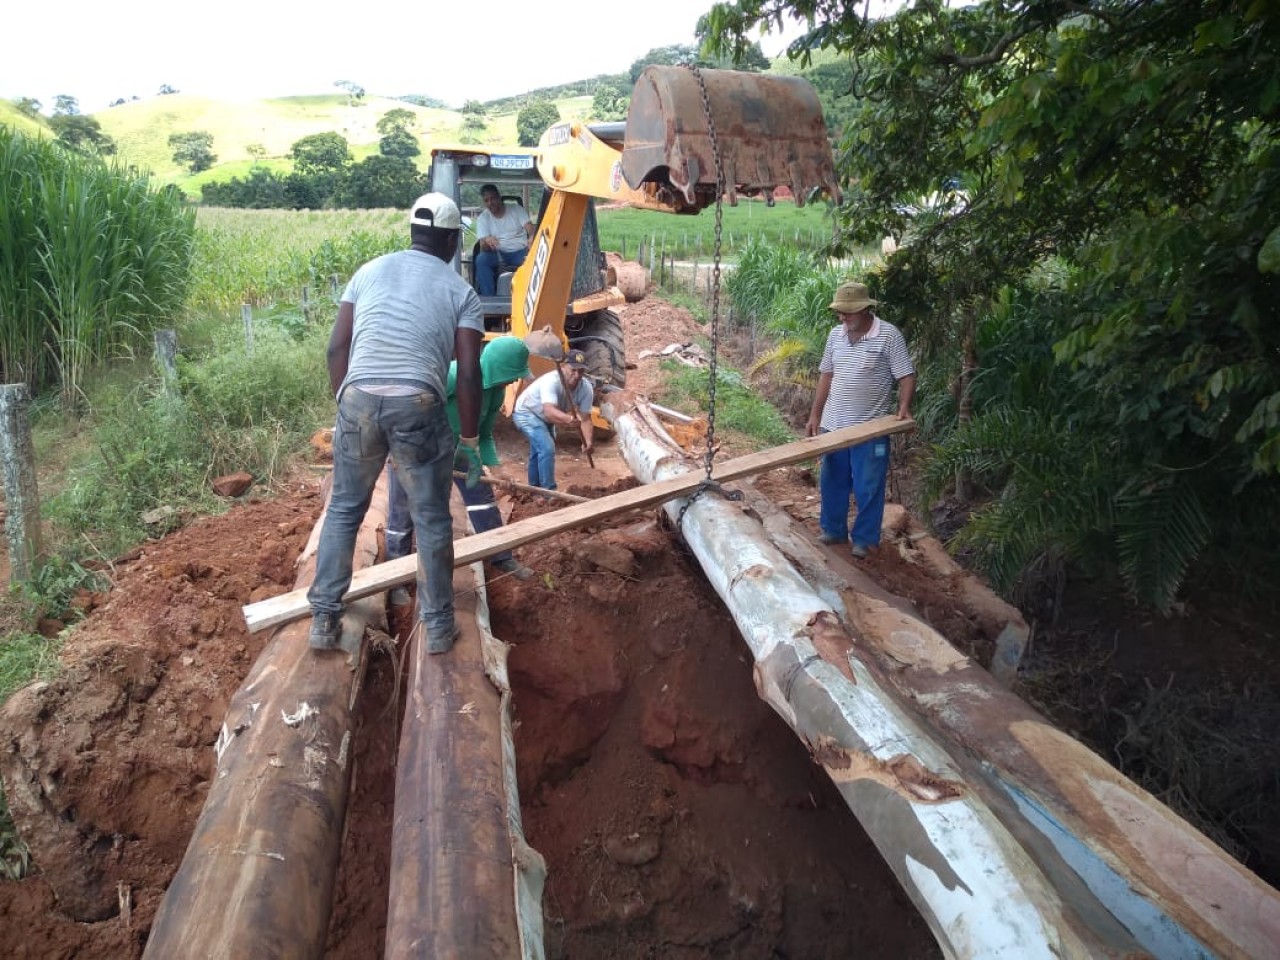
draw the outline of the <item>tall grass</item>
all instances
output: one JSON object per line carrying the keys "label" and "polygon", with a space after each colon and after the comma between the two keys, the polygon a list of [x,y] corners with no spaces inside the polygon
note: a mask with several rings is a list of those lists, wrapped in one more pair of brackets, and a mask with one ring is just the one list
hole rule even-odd
{"label": "tall grass", "polygon": [[[656,256],[664,254],[682,259],[708,260],[713,256],[715,225],[713,211],[707,210],[696,216],[674,216],[660,212],[623,208],[602,208],[597,212],[602,247],[636,260],[642,245]],[[783,200],[771,208],[758,201],[743,201],[739,205],[722,207],[722,256],[735,257],[753,241],[791,249],[822,250],[830,244],[832,232],[830,215],[822,205],[812,203],[802,208]]]}
{"label": "tall grass", "polygon": [[297,301],[303,286],[311,286],[314,293],[324,293],[334,273],[344,282],[365,260],[408,246],[408,229],[405,211],[390,209],[355,211],[303,211],[200,208],[190,304],[194,311],[231,311],[243,303],[259,306],[284,300]]}
{"label": "tall grass", "polygon": [[0,330],[0,380],[25,382],[35,393],[56,384],[65,402],[73,404],[82,399],[84,377],[95,364],[136,349],[157,326],[170,322],[185,300],[194,234],[194,216],[176,191],[156,188],[150,179],[116,163],[77,154],[47,139],[32,140],[0,126]]}

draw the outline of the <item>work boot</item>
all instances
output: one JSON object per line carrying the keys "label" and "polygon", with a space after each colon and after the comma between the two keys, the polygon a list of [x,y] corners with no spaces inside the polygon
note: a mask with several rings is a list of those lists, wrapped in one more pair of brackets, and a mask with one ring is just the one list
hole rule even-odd
{"label": "work boot", "polygon": [[391,590],[389,594],[389,605],[392,607],[400,607],[409,606],[412,602],[409,592],[405,587],[396,587]]}
{"label": "work boot", "polygon": [[494,569],[506,574],[512,575],[522,581],[527,581],[534,576],[534,571],[521,563],[512,556],[501,560],[495,561],[491,564]]}
{"label": "work boot", "polygon": [[847,538],[843,535],[833,534],[823,530],[819,535],[819,540],[822,544],[831,545],[842,544]]}
{"label": "work boot", "polygon": [[342,614],[326,613],[315,613],[312,618],[309,636],[309,644],[312,649],[321,650],[330,650],[338,648],[341,636],[342,626]]}
{"label": "work boot", "polygon": [[851,553],[853,557],[859,559],[868,557],[868,547],[855,543],[851,547]]}
{"label": "work boot", "polygon": [[423,629],[426,636],[426,646],[428,654],[434,655],[448,653],[453,647],[460,634],[460,630],[455,625],[443,633],[433,634],[423,623]]}

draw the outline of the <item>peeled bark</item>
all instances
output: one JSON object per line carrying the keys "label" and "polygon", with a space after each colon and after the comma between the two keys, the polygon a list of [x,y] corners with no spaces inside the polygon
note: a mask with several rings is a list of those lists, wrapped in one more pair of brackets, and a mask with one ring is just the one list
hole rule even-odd
{"label": "peeled bark", "polygon": [[[308,644],[308,620],[278,630],[233,698],[215,748],[216,769],[206,801],[181,864],[158,910],[143,956],[149,958],[321,958],[324,952],[349,789],[354,705],[363,681],[368,647],[361,641],[366,625],[385,625],[385,598],[377,595],[347,606],[341,651],[313,651]],[[381,480],[356,542],[355,567],[374,564],[378,550],[377,531],[386,519],[386,490]],[[321,519],[301,559],[300,585],[312,582]]]}
{"label": "peeled bark", "polygon": [[[712,494],[689,502],[680,529],[752,649],[759,693],[797,732],[829,774],[950,956],[1089,956],[1149,952],[1160,957],[1260,956],[1280,941],[1280,901],[1277,894],[1113,768],[1046,722],[894,602],[846,581],[819,558],[800,574],[744,509]],[[644,410],[610,410],[624,454],[636,475],[647,483],[696,467],[665,439],[659,422]],[[664,506],[673,520],[680,516],[681,500]]]}

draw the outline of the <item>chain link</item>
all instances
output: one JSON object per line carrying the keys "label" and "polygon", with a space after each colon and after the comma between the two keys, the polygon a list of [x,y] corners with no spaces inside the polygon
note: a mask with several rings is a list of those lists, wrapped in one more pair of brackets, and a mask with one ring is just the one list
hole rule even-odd
{"label": "chain link", "polygon": [[718,359],[720,332],[720,305],[723,216],[723,196],[725,189],[723,163],[705,80],[698,65],[690,63],[686,65],[698,83],[709,140],[715,165],[716,180],[711,315],[711,346],[709,370],[707,431],[704,458],[704,478],[700,485],[685,501],[676,519],[676,528],[680,529],[686,512],[696,499],[708,489],[713,489],[732,500],[741,500],[742,493],[725,491],[718,483],[712,480],[713,462],[716,446],[716,401],[718,381]]}

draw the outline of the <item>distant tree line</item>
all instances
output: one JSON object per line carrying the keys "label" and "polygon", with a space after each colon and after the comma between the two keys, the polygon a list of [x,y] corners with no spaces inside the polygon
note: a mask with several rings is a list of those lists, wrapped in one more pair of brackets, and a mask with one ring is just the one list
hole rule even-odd
{"label": "distant tree line", "polygon": [[335,132],[313,133],[295,142],[288,151],[295,168],[285,175],[257,166],[246,177],[202,185],[202,202],[209,206],[304,209],[393,207],[406,206],[425,189],[425,179],[413,159],[421,153],[417,138],[410,128],[415,115],[405,108],[392,109],[378,121],[377,128],[381,136],[378,153],[355,163],[347,139]]}

